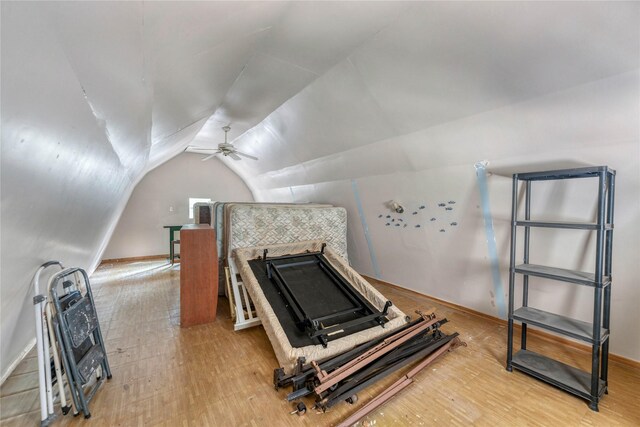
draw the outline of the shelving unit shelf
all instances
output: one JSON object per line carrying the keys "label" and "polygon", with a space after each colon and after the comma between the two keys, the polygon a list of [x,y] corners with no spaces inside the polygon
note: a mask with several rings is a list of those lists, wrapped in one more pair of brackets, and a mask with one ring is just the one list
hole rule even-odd
{"label": "shelving unit shelf", "polygon": [[[507,370],[511,372],[514,368],[587,400],[592,410],[597,411],[599,401],[608,391],[608,365],[611,286],[611,269],[614,209],[615,171],[606,166],[592,167],[514,174],[512,192],[512,217],[509,292]],[[531,219],[531,182],[570,179],[589,178],[598,179],[597,217],[595,222],[540,221]],[[560,229],[585,230],[596,233],[596,251],[594,272],[586,272],[529,263],[530,253],[531,229],[536,227]],[[593,305],[593,322],[587,322],[528,306],[529,276],[592,287],[594,292]],[[583,371],[527,349],[527,328],[528,324],[590,344],[592,348],[591,357],[591,372]],[[523,263],[516,265],[516,239],[519,227],[524,228]],[[524,182],[524,220],[518,218],[518,189],[521,181]],[[514,354],[514,321],[521,322],[521,349]],[[522,305],[515,309],[515,296],[516,276],[522,276]]]}

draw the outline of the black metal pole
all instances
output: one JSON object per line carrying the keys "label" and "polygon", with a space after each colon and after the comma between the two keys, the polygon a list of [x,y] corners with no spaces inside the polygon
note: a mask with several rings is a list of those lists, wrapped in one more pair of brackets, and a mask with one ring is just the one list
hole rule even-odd
{"label": "black metal pole", "polygon": [[[391,337],[417,325],[425,321],[422,316],[412,321],[393,331],[387,333],[337,356],[326,359],[319,362],[320,368],[325,371],[329,371],[351,359],[354,358]],[[309,365],[305,365],[302,371],[292,375],[285,376],[283,380],[275,385],[279,387],[284,387],[290,383],[294,384],[298,384],[302,383],[315,374],[315,370]],[[438,322],[434,327],[448,322],[446,318]]]}
{"label": "black metal pole", "polygon": [[513,328],[514,292],[515,268],[516,235],[517,205],[517,196],[518,174],[514,174],[512,184],[512,205],[511,228],[510,255],[509,286],[508,328],[507,359],[507,370],[512,372],[513,342]]}
{"label": "black metal pole", "polygon": [[603,277],[603,251],[605,227],[605,201],[606,171],[599,172],[598,183],[598,194],[597,233],[596,249],[595,268],[593,326],[592,364],[591,381],[591,401],[590,408],[595,411],[598,411],[600,360],[600,356],[602,317],[602,299]]}
{"label": "black metal pole", "polygon": [[403,367],[415,361],[426,357],[458,336],[458,332],[444,337],[418,352],[402,360],[397,361],[374,375],[355,384],[347,383],[348,390],[342,389],[341,394],[332,394],[332,397],[328,398],[324,406],[325,408],[329,408],[348,397],[353,395],[372,384]]}
{"label": "black metal pole", "polygon": [[270,264],[270,270],[272,273],[271,281],[275,284],[281,295],[292,311],[299,328],[301,327],[304,322],[308,319],[308,317],[304,309],[293,293],[292,291],[279,271],[277,265]]}
{"label": "black metal pole", "polygon": [[[608,176],[607,201],[607,213],[606,224],[608,229],[605,233],[606,237],[605,248],[605,258],[604,275],[609,278],[609,284],[604,290],[603,327],[610,332],[610,307],[612,280],[612,248],[613,240],[614,218],[615,184],[615,171],[611,171]],[[602,345],[601,378],[604,382],[608,390],[608,360],[610,337]]]}
{"label": "black metal pole", "polygon": [[[531,220],[531,181],[525,181],[525,220]],[[530,244],[530,227],[526,224],[524,231],[524,255],[523,260],[524,264],[529,264]],[[527,308],[528,304],[529,275],[523,275],[523,285],[522,306]],[[527,338],[527,324],[522,322],[521,337],[521,348],[526,350]]]}

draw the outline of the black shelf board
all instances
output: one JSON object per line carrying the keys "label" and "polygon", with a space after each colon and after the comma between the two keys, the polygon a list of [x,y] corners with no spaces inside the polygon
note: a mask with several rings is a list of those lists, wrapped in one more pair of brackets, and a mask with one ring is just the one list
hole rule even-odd
{"label": "black shelf board", "polygon": [[[528,350],[520,350],[512,357],[512,366],[517,369],[530,375],[590,401],[594,401],[594,399],[591,394],[591,374],[574,367]],[[599,379],[599,389],[595,400],[597,402],[606,390],[606,383]]]}
{"label": "black shelf board", "polygon": [[[522,307],[514,311],[513,316],[514,320],[533,325],[593,344],[593,324],[591,323],[578,320],[530,307]],[[601,343],[608,338],[608,329],[601,328],[599,343]]]}
{"label": "black shelf board", "polygon": [[[549,228],[572,229],[593,230],[597,230],[599,227],[597,223],[572,222],[552,221],[544,221],[522,220],[516,221],[516,225],[520,226]],[[605,224],[605,230],[609,230],[613,229],[613,224]]]}
{"label": "black shelf board", "polygon": [[539,172],[519,173],[513,175],[519,180],[528,181],[551,180],[566,179],[581,178],[585,178],[597,176],[602,172],[612,175],[615,175],[615,171],[607,166],[594,166],[592,167],[588,167],[567,169],[543,171]]}
{"label": "black shelf board", "polygon": [[[595,275],[591,273],[579,271],[546,266],[533,264],[520,264],[515,267],[515,272],[521,274],[536,276],[556,280],[574,283],[589,286],[596,286]],[[602,276],[602,287],[606,286],[610,284],[610,278],[606,276]]]}

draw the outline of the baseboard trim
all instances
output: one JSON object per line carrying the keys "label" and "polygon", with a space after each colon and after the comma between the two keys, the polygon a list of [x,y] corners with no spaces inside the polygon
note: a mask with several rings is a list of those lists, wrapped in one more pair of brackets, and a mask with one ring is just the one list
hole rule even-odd
{"label": "baseboard trim", "polygon": [[[122,258],[108,259],[102,259],[99,265],[107,264],[124,263],[142,261],[159,260],[164,259],[168,260],[170,254],[162,254],[160,255],[155,255],[135,257]],[[179,263],[179,258],[174,261]]]}
{"label": "baseboard trim", "polygon": [[26,356],[34,347],[36,344],[36,338],[34,337],[27,346],[20,354],[11,364],[7,370],[0,378],[0,385],[4,384],[4,383]]}
{"label": "baseboard trim", "polygon": [[[502,325],[506,326],[508,322],[503,319],[456,304],[430,296],[408,288],[382,280],[373,278],[366,275],[362,275],[365,279],[376,282],[407,292],[430,299],[437,303],[462,312]],[[591,347],[566,338],[562,337],[537,329],[530,328],[527,333],[553,343],[561,343],[568,346],[586,353],[591,353]],[[617,354],[609,353],[609,360],[635,368],[640,368],[640,362]],[[520,330],[520,325],[515,325],[515,330]]]}

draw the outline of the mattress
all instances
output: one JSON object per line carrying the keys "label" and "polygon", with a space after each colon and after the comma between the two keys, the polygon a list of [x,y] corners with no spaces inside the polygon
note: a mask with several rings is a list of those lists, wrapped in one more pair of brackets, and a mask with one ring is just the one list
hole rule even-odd
{"label": "mattress", "polygon": [[213,207],[213,211],[212,226],[215,229],[216,235],[217,250],[218,258],[222,260],[222,251],[223,219],[223,209],[226,202],[215,202]]}
{"label": "mattress", "polygon": [[345,208],[301,205],[262,205],[249,204],[245,205],[229,205],[224,208],[228,210],[228,215],[225,214],[225,233],[227,237],[223,242],[225,246],[225,256],[229,255],[234,249],[315,240],[322,240],[341,257],[348,259],[347,250],[347,216]]}
{"label": "mattress", "polygon": [[[313,241],[266,245],[232,250],[232,255],[244,285],[252,300],[276,355],[279,365],[289,372],[294,368],[299,357],[305,357],[307,361],[325,359],[342,353],[362,343],[367,342],[398,328],[405,324],[409,318],[394,305],[389,308],[385,327],[376,326],[330,341],[326,348],[319,344],[300,347],[292,346],[287,334],[270,304],[251,267],[249,261],[260,257],[267,248],[270,256],[279,256],[310,252],[317,252],[321,251],[322,240]],[[387,299],[360,276],[333,247],[329,246],[325,249],[325,256],[332,266],[377,309],[382,310]]]}
{"label": "mattress", "polygon": [[342,208],[334,208],[329,205],[294,204],[226,203],[222,209],[223,220],[222,267],[230,267],[229,299],[233,307],[234,329],[238,330],[258,325],[261,319],[254,313],[253,304],[241,281],[238,281],[237,268],[231,265],[229,257],[233,250],[239,248],[321,239],[325,241],[343,256],[347,258],[346,210]]}
{"label": "mattress", "polygon": [[[228,255],[229,241],[229,234],[231,218],[230,219],[231,210],[237,207],[269,207],[283,209],[294,207],[303,207],[307,208],[314,207],[330,207],[333,205],[319,204],[311,204],[307,203],[303,204],[271,203],[243,202],[216,202],[213,206],[213,214],[212,225],[216,232],[217,247],[219,270],[219,289],[225,289],[225,276],[224,269]],[[241,228],[243,233],[250,233],[257,236],[262,232],[256,223],[251,229],[246,228],[253,225],[246,223]]]}

